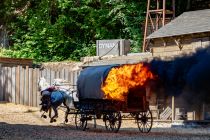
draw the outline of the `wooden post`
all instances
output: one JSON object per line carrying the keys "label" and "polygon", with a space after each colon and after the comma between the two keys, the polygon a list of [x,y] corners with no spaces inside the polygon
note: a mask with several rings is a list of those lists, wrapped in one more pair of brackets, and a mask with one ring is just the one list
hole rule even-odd
{"label": "wooden post", "polygon": [[[160,15],[156,14],[156,26],[155,30],[158,30],[159,26],[159,16]],[[160,6],[159,5],[159,0],[157,0],[157,8],[155,9],[159,10]]]}
{"label": "wooden post", "polygon": [[8,101],[11,102],[12,102],[12,75],[11,77],[12,73],[12,68],[10,67],[8,67],[8,89],[7,89],[9,97],[8,95]]}
{"label": "wooden post", "polygon": [[24,104],[29,106],[30,105],[29,102],[29,66],[26,66],[25,73],[25,97]]}
{"label": "wooden post", "polygon": [[174,103],[175,99],[173,95],[172,97],[172,123],[174,120],[175,112],[175,108]]}
{"label": "wooden post", "polygon": [[165,24],[165,20],[166,10],[166,0],[163,0],[163,15],[162,26],[166,25]]}
{"label": "wooden post", "polygon": [[176,13],[175,4],[175,0],[172,0],[173,10],[173,20],[175,17],[175,11]]}
{"label": "wooden post", "polygon": [[15,91],[16,95],[15,100],[16,98],[16,102],[14,103],[19,104],[20,102],[20,66],[17,66],[16,69],[16,78],[15,76],[16,82],[15,80],[16,86],[14,87],[16,87]]}
{"label": "wooden post", "polygon": [[33,106],[33,68],[29,68],[29,106]]}
{"label": "wooden post", "polygon": [[19,89],[20,95],[19,93],[20,97],[19,95],[20,100],[20,104],[23,105],[24,103],[24,69],[21,65],[20,67],[20,75],[19,80],[20,84],[19,85]]}
{"label": "wooden post", "polygon": [[149,16],[150,4],[150,0],[148,0],[147,7],[146,21],[145,26],[144,36],[143,47],[143,52],[145,52],[146,48],[146,43],[147,31]]}
{"label": "wooden post", "polygon": [[12,67],[12,77],[11,75],[12,83],[12,103],[16,103],[16,67]]}
{"label": "wooden post", "polygon": [[203,103],[202,108],[202,120],[205,120],[205,103]]}

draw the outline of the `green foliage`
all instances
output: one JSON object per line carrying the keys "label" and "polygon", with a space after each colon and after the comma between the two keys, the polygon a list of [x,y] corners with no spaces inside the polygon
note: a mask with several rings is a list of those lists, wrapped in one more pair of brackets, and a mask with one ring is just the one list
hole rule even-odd
{"label": "green foliage", "polygon": [[[84,56],[96,55],[96,48],[95,44],[97,39],[130,39],[131,41],[132,52],[138,52],[141,50],[142,40],[142,25],[145,17],[147,0],[91,0],[11,0],[1,0],[0,5],[0,25],[7,25],[7,29],[9,32],[10,38],[11,50],[5,50],[0,53],[3,55],[13,57],[34,58],[37,62],[44,61],[78,60]],[[186,10],[186,4],[189,8],[190,1],[185,1],[177,0],[177,13],[179,14]],[[171,7],[171,1],[167,1],[167,7]]]}
{"label": "green foliage", "polygon": [[[129,1],[131,0],[29,0],[17,0],[14,4],[9,0],[5,0],[4,7],[8,7],[2,11],[8,11],[7,19],[15,16],[15,18],[11,18],[7,24],[7,28],[10,30],[10,34],[12,45],[12,49],[4,52],[5,55],[13,57],[33,58],[37,61],[59,61],[68,59],[75,60],[79,60],[81,57],[95,55],[96,51],[96,47],[95,44],[97,39],[130,39],[132,43],[132,51],[135,52],[139,51],[141,46],[142,36],[141,24],[144,19],[144,15],[146,8],[146,0],[141,1],[137,0]],[[20,9],[18,14],[14,14],[14,10],[18,9]],[[30,3],[27,8],[28,1]]]}
{"label": "green foliage", "polygon": [[[8,19],[7,27],[10,32],[10,38],[12,43],[11,50],[4,50],[2,54],[12,57],[32,58],[39,62],[40,61],[58,61],[70,59],[73,60],[79,60],[81,57],[95,55],[96,53],[96,48],[95,44],[97,39],[117,39],[121,38],[126,39],[130,39],[132,43],[132,51],[139,51],[141,45],[142,37],[141,23],[144,19],[144,15],[142,15],[146,9],[146,0],[140,2],[136,0],[132,1],[128,0],[29,0],[31,1],[23,0],[18,0],[12,3],[10,0],[4,0],[4,7],[6,7],[3,11],[7,11],[7,17],[3,19]],[[18,14],[14,12],[18,10]]]}

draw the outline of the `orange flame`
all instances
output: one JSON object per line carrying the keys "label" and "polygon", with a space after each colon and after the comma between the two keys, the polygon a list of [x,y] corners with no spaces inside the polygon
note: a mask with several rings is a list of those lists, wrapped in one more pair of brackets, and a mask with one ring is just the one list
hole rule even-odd
{"label": "orange flame", "polygon": [[148,65],[146,65],[143,63],[140,63],[136,64],[129,64],[114,68],[111,69],[103,85],[102,84],[102,89],[104,93],[106,99],[112,99],[121,101],[125,101],[126,99],[126,97],[129,91],[129,89],[141,87],[145,86],[145,85],[147,81],[155,78],[151,71],[149,69]]}

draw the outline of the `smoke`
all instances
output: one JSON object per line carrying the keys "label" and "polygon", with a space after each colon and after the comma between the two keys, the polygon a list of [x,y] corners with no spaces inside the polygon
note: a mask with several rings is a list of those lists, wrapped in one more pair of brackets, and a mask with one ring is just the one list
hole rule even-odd
{"label": "smoke", "polygon": [[184,93],[187,93],[185,97],[189,102],[194,103],[198,103],[203,102],[210,103],[210,47],[207,48],[198,50],[193,54],[189,56],[178,57],[173,60],[168,61],[164,61],[159,59],[154,59],[151,63],[151,69],[153,73],[157,75],[159,79],[158,83],[159,87],[163,88],[165,93],[168,95],[178,96]]}

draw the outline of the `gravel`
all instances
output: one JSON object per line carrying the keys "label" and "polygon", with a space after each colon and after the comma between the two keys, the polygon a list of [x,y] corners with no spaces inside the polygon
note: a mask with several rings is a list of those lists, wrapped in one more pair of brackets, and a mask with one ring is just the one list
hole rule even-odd
{"label": "gravel", "polygon": [[70,115],[69,118],[70,122],[66,124],[62,123],[64,119],[64,112],[61,110],[59,110],[59,117],[55,123],[49,123],[49,119],[44,119],[40,117],[41,113],[39,112],[39,108],[25,106],[21,105],[17,105],[10,103],[0,103],[0,139],[9,139],[7,140],[15,139],[19,139],[23,140],[24,139],[28,140],[33,139],[53,139],[51,140],[57,139],[61,140],[65,139],[71,139],[76,140],[83,139],[92,140],[96,139],[105,140],[111,139],[122,140],[136,140],[134,139],[143,140],[161,140],[165,139],[176,140],[210,140],[210,127],[206,127],[190,128],[179,127],[171,128],[171,124],[167,123],[155,123],[151,132],[146,134],[140,133],[137,128],[137,125],[132,121],[125,121],[123,120],[121,128],[119,132],[115,133],[107,132],[102,121],[97,119],[97,128],[93,128],[93,121],[88,124],[88,131],[80,131],[75,129],[73,117],[75,116]]}

